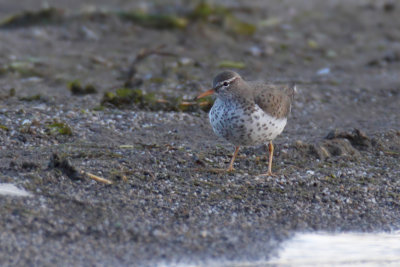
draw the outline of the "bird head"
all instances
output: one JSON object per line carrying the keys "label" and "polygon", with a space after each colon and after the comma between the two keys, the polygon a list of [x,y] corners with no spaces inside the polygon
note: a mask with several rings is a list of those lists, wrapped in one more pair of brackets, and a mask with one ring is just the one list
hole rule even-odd
{"label": "bird head", "polygon": [[240,84],[243,80],[239,74],[235,72],[231,71],[224,71],[215,76],[213,80],[212,88],[196,97],[198,98],[197,99],[205,97],[209,95],[216,94],[218,98],[219,97],[223,98],[228,97],[234,94],[236,89],[238,88]]}

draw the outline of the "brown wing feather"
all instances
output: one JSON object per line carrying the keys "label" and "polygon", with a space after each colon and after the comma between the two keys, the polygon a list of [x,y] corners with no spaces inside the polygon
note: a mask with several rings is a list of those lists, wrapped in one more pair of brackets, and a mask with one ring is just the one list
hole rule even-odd
{"label": "brown wing feather", "polygon": [[267,84],[254,84],[254,100],[257,105],[265,112],[270,115],[277,118],[283,118],[288,116],[290,112],[292,102],[294,94],[294,86],[290,86]]}

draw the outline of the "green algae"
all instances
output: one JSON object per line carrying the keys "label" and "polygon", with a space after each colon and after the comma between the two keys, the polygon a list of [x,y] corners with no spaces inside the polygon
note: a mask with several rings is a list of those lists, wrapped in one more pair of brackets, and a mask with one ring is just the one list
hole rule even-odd
{"label": "green algae", "polygon": [[218,67],[221,68],[229,68],[244,69],[246,67],[245,63],[237,61],[223,60],[218,63]]}
{"label": "green algae", "polygon": [[7,126],[3,125],[0,124],[0,130],[7,131],[9,131],[9,128]]}
{"label": "green algae", "polygon": [[63,122],[55,121],[54,122],[48,125],[47,126],[50,131],[50,133],[57,133],[63,135],[69,135],[69,136],[73,134],[71,127],[67,124]]}

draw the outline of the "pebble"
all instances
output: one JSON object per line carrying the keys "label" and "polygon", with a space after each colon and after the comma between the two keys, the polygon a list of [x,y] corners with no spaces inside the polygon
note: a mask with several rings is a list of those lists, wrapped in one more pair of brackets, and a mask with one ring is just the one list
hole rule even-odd
{"label": "pebble", "polygon": [[331,71],[330,68],[323,68],[317,71],[317,75],[325,75],[330,74]]}

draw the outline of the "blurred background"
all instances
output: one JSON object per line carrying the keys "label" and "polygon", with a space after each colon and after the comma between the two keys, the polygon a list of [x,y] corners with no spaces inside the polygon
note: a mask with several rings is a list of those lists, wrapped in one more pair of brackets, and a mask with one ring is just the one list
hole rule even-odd
{"label": "blurred background", "polygon": [[[261,79],[276,82],[296,82],[302,92],[299,96],[297,113],[315,118],[306,126],[317,130],[330,125],[348,127],[354,124],[365,127],[384,128],[393,122],[399,126],[395,116],[397,103],[392,96],[398,94],[399,34],[398,20],[399,10],[395,1],[373,1],[369,0],[349,1],[308,1],[77,1],[2,1],[0,10],[1,26],[1,87],[6,90],[14,87],[20,96],[52,96],[56,102],[70,96],[70,90],[66,89],[74,81],[95,87],[97,93],[92,98],[98,100],[90,105],[102,104],[103,92],[112,92],[121,87],[138,88],[146,93],[155,93],[157,98],[162,94],[175,98],[192,99],[201,89],[209,86],[214,75],[222,69],[234,69],[250,80]],[[82,98],[76,98],[72,102],[80,102]]]}

